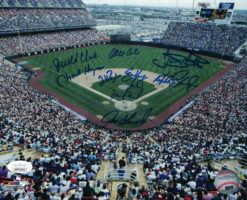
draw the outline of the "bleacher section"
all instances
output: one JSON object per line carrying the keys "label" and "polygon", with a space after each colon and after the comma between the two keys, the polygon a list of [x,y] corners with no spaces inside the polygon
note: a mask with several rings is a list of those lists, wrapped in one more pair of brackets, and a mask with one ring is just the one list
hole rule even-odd
{"label": "bleacher section", "polygon": [[233,55],[235,50],[245,42],[247,33],[247,28],[239,27],[224,25],[219,25],[207,23],[197,23],[175,22],[171,22],[162,39],[160,42],[169,45],[173,45],[182,47],[191,48],[207,51],[218,53],[225,55]]}
{"label": "bleacher section", "polygon": [[85,8],[85,6],[81,0],[0,0],[0,7],[11,7],[11,8],[15,7],[20,8],[18,7],[31,8]]}
{"label": "bleacher section", "polygon": [[72,46],[106,41],[110,39],[102,33],[92,28],[96,25],[96,21],[93,18],[87,11],[84,4],[81,0],[0,0],[0,54],[7,56],[32,52]]}
{"label": "bleacher section", "polygon": [[22,53],[22,54],[30,52],[46,50],[57,48],[72,46],[81,44],[90,43],[102,42],[110,39],[106,36],[100,32],[94,29],[87,29],[89,30],[82,29],[77,30],[63,31],[46,33],[28,34],[22,35],[19,37],[18,35],[10,36],[4,36],[0,37],[0,54],[7,56],[14,55]]}
{"label": "bleacher section", "polygon": [[0,26],[0,33],[8,31],[9,32],[24,30],[38,30],[36,29],[44,30],[57,28],[74,27],[91,27],[95,25],[95,21],[88,13],[85,9],[34,9],[12,8],[6,9],[2,8],[0,11],[1,15]]}

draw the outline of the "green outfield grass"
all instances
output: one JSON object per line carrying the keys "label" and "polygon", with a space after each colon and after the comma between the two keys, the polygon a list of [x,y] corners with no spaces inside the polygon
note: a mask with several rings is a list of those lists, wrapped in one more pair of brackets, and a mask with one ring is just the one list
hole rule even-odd
{"label": "green outfield grass", "polygon": [[[46,74],[40,81],[41,85],[46,88],[74,104],[94,115],[100,115],[105,116],[104,122],[109,122],[118,127],[127,128],[132,128],[141,126],[149,121],[149,116],[156,116],[166,109],[181,98],[193,90],[219,71],[223,69],[224,63],[210,58],[191,56],[186,53],[171,51],[164,49],[154,48],[142,46],[124,45],[102,45],[64,51],[24,58],[19,61],[26,61],[27,65],[35,68],[39,67],[41,71]],[[93,69],[99,70],[102,68],[124,68],[128,69],[131,68],[153,72],[164,76],[156,79],[156,83],[164,84],[165,80],[169,80],[170,87],[159,92],[143,100],[149,104],[145,106],[138,101],[136,110],[128,111],[118,111],[114,106],[114,101],[106,105],[102,104],[103,101],[110,100],[70,81],[74,78],[85,72],[89,75],[94,73]],[[120,90],[117,86],[124,84],[130,85],[132,80],[140,81],[145,74],[143,71],[139,79],[135,78],[135,71],[132,71],[132,79],[128,82],[124,82],[119,78],[113,83],[111,80],[100,87],[100,77],[98,82],[93,84],[93,89],[110,96],[114,90],[122,94],[124,91]],[[141,83],[143,83],[141,96],[149,93],[155,90],[154,84],[146,83],[144,79]],[[140,88],[131,87],[132,96],[140,90]],[[126,97],[125,100],[130,100],[134,99]],[[116,97],[118,101],[122,97]]]}

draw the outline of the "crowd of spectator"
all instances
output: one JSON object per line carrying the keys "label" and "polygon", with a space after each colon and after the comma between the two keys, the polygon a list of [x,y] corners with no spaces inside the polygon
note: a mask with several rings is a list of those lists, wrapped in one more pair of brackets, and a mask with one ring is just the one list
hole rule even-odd
{"label": "crowd of spectator", "polygon": [[193,128],[207,130],[210,132],[215,131],[220,133],[221,132],[229,133],[236,132],[244,132],[247,128],[247,124],[243,122],[247,121],[247,112],[246,114],[247,106],[246,102],[247,96],[247,89],[246,85],[247,81],[246,77],[247,77],[246,67],[244,64],[240,65],[233,70],[235,71],[230,71],[215,84],[209,88],[197,98],[195,104],[188,110],[178,117],[175,121],[176,124],[183,126],[187,126]]}
{"label": "crowd of spectator", "polygon": [[190,48],[200,49],[218,53],[226,55],[233,55],[237,48],[246,41],[247,33],[247,28],[242,27],[238,27],[226,25],[219,25],[207,23],[198,23],[176,22],[171,22],[168,28],[165,32],[161,42],[165,44],[169,44],[174,45]]}
{"label": "crowd of spectator", "polygon": [[68,27],[72,26],[79,27],[91,26],[96,24],[95,20],[93,19],[85,9],[36,9],[16,8],[12,8],[6,9],[2,8],[0,11],[1,14],[0,19],[0,31],[9,30],[20,30],[50,28],[50,29],[60,27]]}
{"label": "crowd of spectator", "polygon": [[[0,92],[0,124],[1,142],[11,145],[25,145],[26,148],[31,149],[35,148],[45,153],[49,153],[49,156],[43,156],[39,159],[24,158],[21,153],[19,159],[21,160],[25,159],[31,162],[34,167],[32,171],[22,176],[21,181],[27,182],[26,187],[10,195],[14,196],[18,194],[18,199],[57,199],[65,199],[66,196],[73,196],[78,197],[90,195],[98,195],[101,190],[101,195],[109,197],[109,189],[99,181],[95,179],[102,159],[106,157],[109,148],[107,145],[103,146],[101,142],[107,133],[105,129],[99,129],[94,125],[89,122],[83,122],[65,111],[55,104],[50,101],[54,98],[49,95],[39,93],[38,91],[32,89],[26,82],[27,76],[25,72],[21,72],[15,68],[1,63],[0,66],[0,81],[1,85]],[[102,187],[102,189],[88,194],[88,187]],[[15,179],[14,175],[10,172],[2,174],[9,180]],[[3,167],[0,172],[5,172],[7,167]],[[5,196],[4,192],[1,196]]]}
{"label": "crowd of spectator", "polygon": [[25,0],[0,0],[0,7],[20,7],[35,8],[39,7],[46,8],[52,7],[61,8],[83,8],[85,7],[84,3],[80,0],[33,0],[29,1]]}
{"label": "crowd of spectator", "polygon": [[[85,6],[81,0],[54,0],[50,1],[44,0],[35,0],[31,1],[21,0],[13,0],[9,1],[3,0],[0,3],[0,31],[7,31],[13,35],[0,35],[0,54],[7,56],[51,49],[72,46],[87,43],[92,43],[109,40],[108,37],[94,29],[88,29],[96,24],[95,20],[89,14],[85,8]],[[68,29],[76,26],[77,30],[68,31],[64,31],[64,29]],[[41,31],[37,33],[28,33],[28,31]],[[54,28],[59,28],[63,31],[54,31]],[[49,30],[54,32],[40,32],[43,30]],[[25,31],[25,34],[20,34],[21,31]]]}
{"label": "crowd of spectator", "polygon": [[[227,196],[219,194],[213,184],[214,178],[219,170],[208,164],[204,166],[199,164],[198,158],[204,154],[211,154],[219,160],[223,159],[225,155],[236,156],[237,151],[246,150],[247,142],[247,101],[247,61],[245,57],[240,64],[235,64],[232,70],[201,94],[193,97],[194,103],[189,109],[175,119],[173,123],[163,124],[150,130],[140,131],[133,131],[130,135],[131,145],[127,144],[126,133],[120,131],[116,132],[101,128],[91,122],[82,120],[69,113],[54,103],[55,97],[38,92],[28,85],[27,80],[30,74],[7,64],[0,63],[0,150],[5,149],[11,150],[16,145],[30,149],[37,149],[45,154],[38,159],[27,158],[20,152],[18,159],[30,161],[34,168],[29,173],[18,176],[6,170],[6,166],[2,166],[0,170],[1,178],[6,181],[18,181],[25,182],[25,186],[11,192],[6,191],[2,180],[0,187],[2,199],[43,199],[60,200],[67,199],[71,200],[92,199],[107,200],[110,196],[110,191],[107,185],[96,179],[102,160],[115,160],[118,155],[117,150],[120,146],[127,155],[127,163],[136,162],[143,163],[144,171],[150,187],[146,188],[136,182],[129,189],[130,200],[197,199],[201,200],[216,199],[242,200],[247,196],[246,189],[247,183],[242,180],[241,189],[237,193]],[[231,26],[207,24],[171,22],[165,33],[163,43],[207,50],[231,55],[246,39],[246,29]],[[6,56],[63,47],[109,40],[105,35],[94,29],[78,30],[4,36],[0,36],[0,53]],[[1,14],[0,29],[20,29],[77,25],[83,25],[93,22],[84,9],[0,9]],[[48,3],[55,8],[57,3],[61,5],[69,5],[72,0],[66,1],[53,0]],[[106,144],[104,140],[107,134],[111,134]],[[37,3],[29,1],[34,6],[40,5],[42,1]],[[17,1],[7,1],[11,5]],[[0,0],[0,5],[7,2]],[[18,2],[24,4],[24,0]]]}
{"label": "crowd of spectator", "polygon": [[0,36],[0,53],[6,56],[21,54],[38,51],[46,50],[71,46],[88,43],[92,43],[108,41],[110,38],[95,29],[80,29],[78,30],[65,31],[49,32],[32,34],[32,33],[28,34],[24,34],[20,36]]}
{"label": "crowd of spectator", "polygon": [[[131,144],[127,143],[126,133],[119,131],[115,132],[100,127],[88,121],[83,121],[60,107],[52,101],[57,99],[51,95],[40,93],[27,84],[27,80],[30,74],[10,65],[0,63],[0,150],[12,150],[16,145],[29,149],[36,149],[43,153],[39,159],[26,158],[21,151],[18,155],[18,160],[25,160],[32,163],[33,169],[29,172],[20,176],[8,171],[5,166],[1,166],[0,173],[1,182],[0,187],[1,199],[27,199],[71,200],[92,199],[106,200],[110,198],[111,192],[108,185],[96,179],[102,160],[116,160],[120,146],[127,156],[127,163],[122,158],[119,163],[119,167],[124,168],[126,164],[135,162],[143,163],[143,170],[149,184],[149,188],[145,188],[141,183],[135,182],[129,189],[129,200],[173,200],[192,199],[205,200],[218,199],[241,200],[246,198],[247,194],[246,190],[247,184],[245,180],[241,180],[241,186],[239,191],[230,195],[223,195],[217,192],[213,182],[219,170],[209,164],[201,165],[198,158],[205,154],[210,154],[221,161],[225,155],[236,156],[239,151],[247,150],[247,87],[247,61],[245,57],[241,63],[237,64],[224,76],[201,94],[193,97],[194,103],[189,109],[175,119],[173,123],[163,124],[150,130],[140,131],[134,131],[129,135]],[[246,29],[232,26],[194,23],[187,23],[171,22],[164,36],[163,43],[202,49],[232,55],[237,48],[244,42],[247,33]],[[109,38],[95,29],[79,30],[5,36],[0,36],[0,53],[6,56],[63,47],[109,40]],[[1,9],[0,29],[20,29],[63,26],[83,25],[95,23],[85,10],[81,9],[14,9]],[[48,7],[68,7],[68,5],[82,5],[76,0],[28,1],[10,1],[0,0],[0,5],[7,4],[13,7],[18,3],[27,7],[38,7],[47,3]],[[10,191],[5,190],[8,182],[26,183],[23,187]],[[107,134],[111,134],[106,143],[105,139]]]}
{"label": "crowd of spectator", "polygon": [[[218,192],[214,185],[214,180],[218,173],[221,169],[216,167],[209,162],[202,165],[198,159],[202,155],[211,153],[217,156],[224,154],[237,155],[236,151],[244,148],[246,152],[247,137],[246,130],[239,131],[228,133],[221,132],[217,135],[217,130],[209,134],[208,130],[192,128],[185,126],[183,127],[175,123],[169,125],[165,124],[152,130],[135,132],[130,135],[130,143],[127,142],[125,137],[118,137],[119,133],[112,133],[108,142],[112,141],[112,138],[119,138],[117,143],[121,144],[122,150],[128,157],[128,163],[143,163],[143,168],[149,187],[144,187],[145,183],[136,181],[129,186],[129,193],[123,191],[121,196],[128,196],[130,200],[134,200],[138,199],[143,200],[175,200],[193,199],[204,200],[209,199],[230,200],[245,199],[247,194],[246,186],[247,188],[246,176],[241,179],[241,186],[239,191],[233,194],[225,195]],[[227,169],[225,165],[222,169]],[[119,162],[119,168],[122,169]],[[244,70],[247,71],[247,66]]]}
{"label": "crowd of spectator", "polygon": [[[124,133],[112,131],[109,140],[105,145],[103,141],[109,131],[103,128],[98,127],[88,121],[82,121],[58,106],[51,101],[54,97],[39,92],[31,88],[27,83],[27,73],[5,64],[0,64],[0,81],[1,85],[0,92],[0,125],[1,141],[8,145],[24,145],[29,149],[38,149],[42,152],[49,154],[38,159],[25,158],[21,153],[20,158],[32,162],[34,169],[27,174],[22,175],[20,179],[26,183],[25,187],[12,193],[4,192],[4,184],[0,185],[3,190],[2,196],[15,196],[19,199],[81,199],[82,196],[103,199],[109,198],[110,192],[107,186],[100,180],[95,179],[102,159],[109,159],[113,153],[116,157],[117,148],[122,147],[127,154],[129,162],[140,162],[144,164],[144,171],[148,180],[151,184],[150,188],[144,188],[136,183],[130,189],[130,199],[183,199],[187,198],[202,199],[226,199],[222,195],[216,192],[212,183],[218,171],[210,165],[202,166],[197,163],[197,156],[206,152],[216,155],[229,153],[234,156],[239,149],[246,149],[247,144],[246,135],[246,116],[247,106],[246,102],[247,92],[246,84],[247,68],[247,61],[245,58],[240,64],[236,64],[232,70],[200,95],[196,97],[194,105],[187,111],[176,119],[173,123],[161,125],[148,131],[134,131],[130,136],[131,145],[127,145]],[[242,187],[238,193],[228,196],[227,199],[244,199],[246,192],[243,188],[247,185],[243,180]],[[15,175],[9,172],[5,173],[6,169],[4,165],[0,171],[9,180],[16,179]]]}

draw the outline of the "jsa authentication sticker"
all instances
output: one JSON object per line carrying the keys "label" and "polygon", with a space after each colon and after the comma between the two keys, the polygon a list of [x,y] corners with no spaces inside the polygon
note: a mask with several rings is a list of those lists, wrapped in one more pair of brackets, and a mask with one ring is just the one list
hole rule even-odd
{"label": "jsa authentication sticker", "polygon": [[31,168],[33,168],[31,163],[26,161],[14,161],[10,162],[7,166],[8,170],[15,173],[27,173],[33,169]]}

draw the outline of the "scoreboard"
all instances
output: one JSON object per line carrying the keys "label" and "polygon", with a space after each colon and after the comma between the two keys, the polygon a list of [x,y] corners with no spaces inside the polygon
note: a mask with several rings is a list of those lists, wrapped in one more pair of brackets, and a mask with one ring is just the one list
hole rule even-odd
{"label": "scoreboard", "polygon": [[226,18],[227,10],[225,9],[201,9],[200,16],[200,17],[210,19],[208,20],[220,19],[224,19]]}
{"label": "scoreboard", "polygon": [[206,2],[199,2],[198,4],[197,11],[195,16],[195,20],[198,21],[202,22],[206,22],[210,21],[215,23],[224,24],[230,24],[231,22],[234,7],[234,3],[228,2],[230,3],[224,2],[225,3],[220,3],[217,5],[211,6],[211,4]]}

